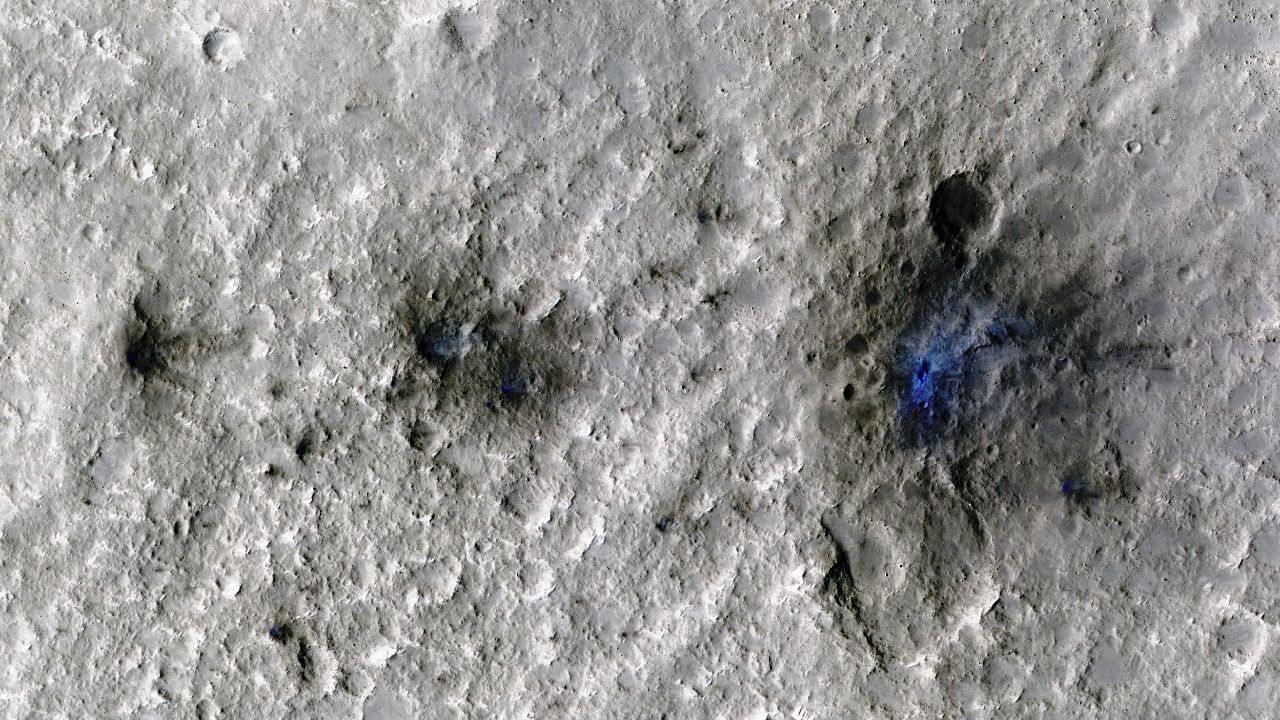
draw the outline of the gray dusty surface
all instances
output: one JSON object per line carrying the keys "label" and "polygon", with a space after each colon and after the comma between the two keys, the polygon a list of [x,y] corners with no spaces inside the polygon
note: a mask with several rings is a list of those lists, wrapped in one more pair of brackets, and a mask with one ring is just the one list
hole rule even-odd
{"label": "gray dusty surface", "polygon": [[1272,717],[1280,692],[1280,477],[1275,448],[1280,337],[1276,206],[1280,28],[1268,2],[548,2],[9,2],[0,6],[0,718],[923,718]]}

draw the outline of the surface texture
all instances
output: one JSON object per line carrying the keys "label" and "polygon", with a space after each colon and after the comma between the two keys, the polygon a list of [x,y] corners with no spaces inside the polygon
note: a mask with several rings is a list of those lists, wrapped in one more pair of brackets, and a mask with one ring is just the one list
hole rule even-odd
{"label": "surface texture", "polygon": [[1271,717],[1280,694],[1280,478],[1275,452],[1280,334],[1276,206],[1280,31],[1272,2],[673,2],[8,2],[0,8],[0,617],[0,718],[920,718]]}

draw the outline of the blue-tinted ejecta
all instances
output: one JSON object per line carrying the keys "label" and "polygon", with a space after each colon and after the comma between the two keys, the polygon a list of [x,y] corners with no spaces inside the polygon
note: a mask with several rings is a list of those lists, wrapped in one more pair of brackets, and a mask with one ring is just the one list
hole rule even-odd
{"label": "blue-tinted ejecta", "polygon": [[503,369],[500,382],[500,392],[503,399],[514,400],[521,399],[533,393],[535,389],[535,378],[517,361],[512,361]]}
{"label": "blue-tinted ejecta", "polygon": [[1000,366],[1017,358],[1016,342],[1026,333],[1025,323],[1015,320],[986,317],[975,319],[973,308],[955,312],[948,320],[936,322],[928,334],[912,336],[905,340],[897,366],[899,397],[899,417],[904,443],[915,446],[929,446],[938,441],[964,419],[964,401],[981,377],[990,377]]}
{"label": "blue-tinted ejecta", "polygon": [[952,420],[960,384],[964,350],[944,335],[936,335],[921,349],[908,351],[903,358],[900,372],[906,377],[900,400],[900,418],[905,439],[910,445],[930,445],[944,434]]}

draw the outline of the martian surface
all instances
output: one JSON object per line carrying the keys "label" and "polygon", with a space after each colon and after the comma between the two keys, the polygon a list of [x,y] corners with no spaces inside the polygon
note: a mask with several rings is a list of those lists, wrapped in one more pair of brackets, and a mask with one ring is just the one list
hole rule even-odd
{"label": "martian surface", "polygon": [[0,22],[0,719],[521,719],[1274,718],[1280,692],[1280,8],[1262,0],[769,0],[3,1]]}

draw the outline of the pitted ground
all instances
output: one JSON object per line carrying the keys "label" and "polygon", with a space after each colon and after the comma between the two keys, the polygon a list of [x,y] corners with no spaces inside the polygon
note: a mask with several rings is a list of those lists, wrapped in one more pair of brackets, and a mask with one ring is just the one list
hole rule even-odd
{"label": "pitted ground", "polygon": [[[758,4],[549,3],[170,6],[85,2],[10,8],[0,21],[4,213],[0,307],[0,715],[7,717],[1042,717],[1267,715],[1276,700],[1280,487],[1274,467],[1276,309],[1274,20],[1266,3],[1136,3],[1123,12],[1058,3]],[[967,370],[954,398],[956,424],[930,443],[903,443],[901,342],[938,319],[1013,318],[1029,330]],[[939,183],[961,172],[991,197],[990,221],[964,222],[963,254],[936,212]],[[428,327],[469,339],[455,361],[422,352]],[[502,397],[513,364],[535,392]]]}

